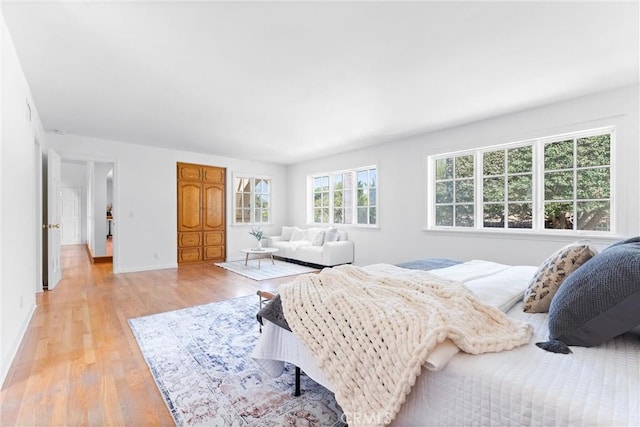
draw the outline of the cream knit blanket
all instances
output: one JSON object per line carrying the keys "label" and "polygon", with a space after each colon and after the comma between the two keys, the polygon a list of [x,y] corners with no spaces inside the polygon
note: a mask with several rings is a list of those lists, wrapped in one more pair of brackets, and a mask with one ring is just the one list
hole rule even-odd
{"label": "cream knit blanket", "polygon": [[532,334],[532,326],[513,320],[497,309],[483,304],[461,283],[442,279],[423,271],[412,270],[402,274],[387,275],[373,274],[353,265],[325,269],[320,273],[301,276],[280,288],[284,314],[291,329],[311,352],[333,386],[337,402],[345,413],[349,425],[385,425],[391,422],[404,402],[430,352],[448,337],[464,352],[475,354],[508,350],[528,342]]}

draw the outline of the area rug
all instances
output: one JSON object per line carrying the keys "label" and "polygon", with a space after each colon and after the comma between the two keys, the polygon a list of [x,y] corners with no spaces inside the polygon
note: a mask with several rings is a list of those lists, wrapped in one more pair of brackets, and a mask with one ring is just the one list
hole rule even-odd
{"label": "area rug", "polygon": [[274,260],[274,265],[269,258],[263,258],[260,263],[260,268],[258,268],[258,261],[254,259],[250,259],[245,267],[245,261],[237,261],[221,263],[216,263],[215,265],[244,276],[256,280],[264,280],[295,275],[308,273],[318,271],[316,269],[293,263],[286,262],[278,260]]}
{"label": "area rug", "polygon": [[343,426],[342,413],[331,392],[302,375],[301,382],[302,396],[294,397],[294,368],[289,365],[279,378],[271,378],[249,357],[259,336],[258,324],[255,316],[258,309],[258,297],[249,296],[128,320],[130,326],[159,389],[177,426]]}

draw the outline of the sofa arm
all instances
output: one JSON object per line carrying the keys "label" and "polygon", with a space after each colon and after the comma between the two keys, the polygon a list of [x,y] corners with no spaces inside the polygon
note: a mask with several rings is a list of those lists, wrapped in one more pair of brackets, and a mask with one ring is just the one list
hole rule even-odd
{"label": "sofa arm", "polygon": [[328,242],[323,245],[323,265],[332,266],[343,264],[352,263],[354,259],[354,243],[351,241],[339,241],[335,242]]}
{"label": "sofa arm", "polygon": [[278,235],[279,236],[270,236],[266,238],[267,242],[267,247],[273,247],[273,243],[275,243],[281,241],[282,237]]}

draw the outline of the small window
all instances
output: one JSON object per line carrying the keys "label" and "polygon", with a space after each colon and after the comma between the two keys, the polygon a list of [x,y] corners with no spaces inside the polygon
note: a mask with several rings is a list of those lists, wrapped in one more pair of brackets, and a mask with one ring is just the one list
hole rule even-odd
{"label": "small window", "polygon": [[375,166],[328,173],[310,176],[311,197],[312,203],[310,211],[310,222],[320,224],[332,223],[339,224],[377,225],[378,181],[377,170]]}
{"label": "small window", "polygon": [[271,180],[268,178],[236,175],[234,178],[234,186],[235,190],[234,195],[234,206],[235,210],[234,219],[234,224],[265,224],[271,222]]}

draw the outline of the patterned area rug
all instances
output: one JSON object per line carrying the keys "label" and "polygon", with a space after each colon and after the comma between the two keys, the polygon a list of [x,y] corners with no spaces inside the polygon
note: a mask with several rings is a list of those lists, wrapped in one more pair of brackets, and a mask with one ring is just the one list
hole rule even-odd
{"label": "patterned area rug", "polygon": [[318,271],[317,269],[308,267],[293,263],[278,260],[274,260],[274,264],[272,264],[270,259],[261,259],[260,268],[258,268],[258,261],[250,258],[245,268],[244,261],[237,261],[222,263],[216,263],[215,265],[252,279],[255,280],[263,280],[302,274]]}
{"label": "patterned area rug", "polygon": [[341,426],[342,413],[331,392],[302,375],[302,396],[293,397],[294,383],[293,366],[287,366],[284,374],[277,378],[272,378],[262,372],[249,356],[259,335],[258,324],[255,316],[258,309],[258,297],[248,296],[200,306],[132,319],[128,321],[152,374],[177,425],[186,426]]}

